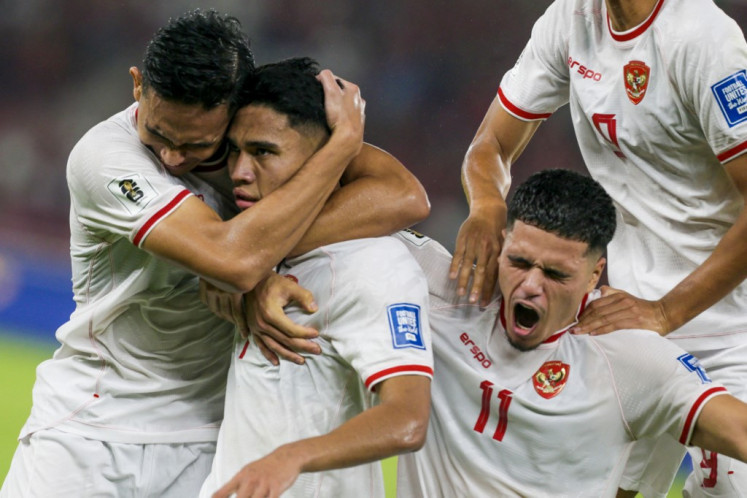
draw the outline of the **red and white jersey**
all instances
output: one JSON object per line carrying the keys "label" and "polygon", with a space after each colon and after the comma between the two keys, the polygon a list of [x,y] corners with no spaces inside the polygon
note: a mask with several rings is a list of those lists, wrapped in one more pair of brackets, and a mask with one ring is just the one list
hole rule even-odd
{"label": "red and white jersey", "polygon": [[69,320],[57,330],[56,336],[61,345],[52,358],[38,366],[31,414],[20,437],[50,426],[90,438],[125,443],[153,443],[215,441],[221,419],[226,377],[234,336],[233,326],[212,314],[199,300],[198,277],[139,248],[149,231],[179,206],[188,196],[197,195],[225,218],[233,214],[235,209],[224,159],[198,167],[195,172],[176,178],[166,172],[155,155],[139,141],[136,129],[136,104],[90,129],[70,153],[67,171],[71,200],[70,222],[73,293],[76,307]]}
{"label": "red and white jersey", "polygon": [[[310,316],[296,308],[288,308],[288,317],[297,323],[314,327],[320,332],[321,355],[308,355],[303,366],[282,360],[278,366],[271,365],[255,346],[245,341],[236,344],[227,386],[225,417],[220,433],[212,470],[200,494],[206,497],[230,480],[243,466],[266,455],[285,443],[326,434],[376,403],[375,389],[378,383],[395,376],[416,375],[432,377],[433,365],[428,314],[428,293],[425,276],[402,243],[391,237],[354,240],[328,245],[288,261],[279,270],[312,292],[320,309]],[[380,462],[374,463],[330,471],[302,474],[283,497],[385,497]]]}
{"label": "red and white jersey", "polygon": [[[458,300],[448,273],[451,255],[433,240],[408,236],[414,242],[408,245],[428,277],[435,371],[432,387],[432,411],[426,443],[421,451],[399,457],[398,496],[402,498],[423,497],[567,496],[614,497],[633,440],[643,436],[668,434],[685,444],[689,443],[694,424],[705,402],[727,390],[711,382],[693,356],[652,332],[627,330],[597,337],[572,335],[561,329],[533,351],[521,352],[509,345],[502,320],[500,295],[485,309]],[[588,299],[599,296],[596,290]]]}
{"label": "red and white jersey", "polygon": [[[612,30],[604,0],[556,0],[535,24],[530,41],[513,69],[504,75],[497,95],[506,110],[521,120],[547,119],[559,106],[569,103],[575,132],[589,173],[612,195],[619,213],[617,233],[609,248],[609,284],[646,299],[659,299],[703,262],[736,219],[744,203],[722,164],[747,151],[747,44],[738,25],[709,0],[659,0],[649,18],[639,26],[623,33]],[[689,350],[715,349],[744,342],[747,331],[747,281],[719,302],[668,337]]]}

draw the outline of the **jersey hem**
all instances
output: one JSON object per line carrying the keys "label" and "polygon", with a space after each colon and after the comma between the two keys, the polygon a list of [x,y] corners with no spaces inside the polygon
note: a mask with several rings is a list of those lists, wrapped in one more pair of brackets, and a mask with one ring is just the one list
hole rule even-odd
{"label": "jersey hem", "polygon": [[79,422],[70,421],[63,424],[24,430],[19,439],[27,437],[37,432],[49,429],[53,429],[77,435],[90,439],[115,443],[136,444],[154,444],[216,442],[218,437],[219,425],[186,429],[178,431],[142,431],[135,429],[116,429],[103,426],[96,426]]}

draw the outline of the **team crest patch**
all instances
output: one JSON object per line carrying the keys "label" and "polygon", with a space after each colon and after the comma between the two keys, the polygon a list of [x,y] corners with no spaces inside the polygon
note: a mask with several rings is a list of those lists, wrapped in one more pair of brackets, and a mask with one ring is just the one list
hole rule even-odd
{"label": "team crest patch", "polygon": [[408,348],[425,349],[421,329],[420,306],[412,304],[399,303],[387,307],[390,328],[394,349]]}
{"label": "team crest patch", "polygon": [[712,91],[725,118],[729,126],[732,127],[747,120],[747,70],[742,70],[720,81],[711,87]]}
{"label": "team crest patch", "polygon": [[146,179],[139,174],[133,174],[126,176],[117,178],[111,181],[108,185],[109,190],[132,215],[140,211],[153,199],[157,196],[157,192]]}
{"label": "team crest patch", "polygon": [[538,394],[544,398],[549,399],[559,394],[565,386],[569,375],[570,365],[557,361],[550,361],[543,364],[532,377],[534,387]]}
{"label": "team crest patch", "polygon": [[645,96],[649,81],[650,69],[643,61],[631,61],[624,66],[624,78],[626,93],[630,101],[635,105],[639,104]]}

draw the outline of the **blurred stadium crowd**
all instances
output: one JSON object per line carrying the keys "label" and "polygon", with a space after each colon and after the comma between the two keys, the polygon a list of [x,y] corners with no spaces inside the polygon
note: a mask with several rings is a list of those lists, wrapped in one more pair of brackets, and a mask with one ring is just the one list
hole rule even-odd
{"label": "blurred stadium crowd", "polygon": [[[0,245],[25,248],[47,247],[68,256],[68,196],[64,173],[68,151],[89,127],[127,106],[133,100],[128,67],[139,64],[148,38],[169,18],[194,7],[213,8],[239,17],[251,39],[258,64],[292,56],[309,55],[360,86],[368,103],[366,140],[392,152],[420,178],[431,198],[434,214],[418,228],[452,248],[456,232],[467,211],[460,184],[461,159],[497,88],[502,74],[511,67],[529,36],[533,22],[551,1],[471,0],[460,2],[441,0],[326,0],[315,2],[296,0],[237,0],[146,2],[135,0],[100,1],[86,0],[29,0],[22,2],[0,0],[4,16],[0,16],[0,172]],[[535,170],[551,166],[569,167],[584,171],[565,108],[543,125],[513,173],[518,182]],[[743,26],[747,28],[747,0],[721,0],[716,2]]]}

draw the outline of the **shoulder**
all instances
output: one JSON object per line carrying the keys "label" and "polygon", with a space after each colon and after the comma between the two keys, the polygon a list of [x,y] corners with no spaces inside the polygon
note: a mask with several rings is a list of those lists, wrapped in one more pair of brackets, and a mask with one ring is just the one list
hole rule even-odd
{"label": "shoulder", "polygon": [[722,10],[711,0],[670,0],[663,5],[660,17],[653,25],[657,35],[661,38],[663,47],[677,56],[698,60],[695,54],[723,51],[735,42],[744,42],[744,36],[739,25]]}
{"label": "shoulder", "polygon": [[332,272],[334,280],[343,280],[350,283],[372,281],[380,283],[388,279],[400,281],[404,278],[423,278],[422,271],[401,240],[390,236],[382,237],[357,239],[326,245],[287,262],[291,269],[300,267],[308,270]]}
{"label": "shoulder", "polygon": [[635,372],[637,376],[661,375],[666,377],[672,374],[677,368],[686,352],[671,341],[662,337],[655,332],[646,330],[630,329],[622,330],[599,336],[587,337],[590,346],[603,356],[613,370],[620,372]]}

